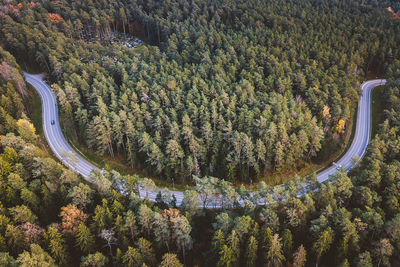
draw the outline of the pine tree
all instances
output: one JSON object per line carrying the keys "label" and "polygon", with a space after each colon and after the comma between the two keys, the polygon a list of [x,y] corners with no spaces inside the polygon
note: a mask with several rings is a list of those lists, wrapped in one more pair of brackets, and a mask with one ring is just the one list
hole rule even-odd
{"label": "pine tree", "polygon": [[314,242],[313,247],[313,248],[316,253],[317,259],[317,264],[324,253],[328,251],[333,241],[333,237],[331,233],[331,229],[330,228],[327,230],[325,230],[321,232],[317,240]]}
{"label": "pine tree", "polygon": [[128,210],[125,216],[125,227],[126,225],[129,229],[130,234],[132,242],[136,241],[135,240],[136,230],[136,219],[134,213],[130,210]]}
{"label": "pine tree", "polygon": [[300,245],[298,249],[296,251],[293,256],[293,267],[304,267],[306,263],[306,251],[303,245]]}
{"label": "pine tree", "polygon": [[220,255],[219,262],[218,260],[217,266],[222,267],[230,267],[234,265],[234,259],[232,253],[232,249],[230,246],[224,245],[223,246],[219,253]]}
{"label": "pine tree", "polygon": [[138,218],[138,222],[141,226],[147,237],[150,237],[150,231],[153,219],[153,211],[145,205],[143,204],[139,207],[139,211],[138,214],[139,214]]}
{"label": "pine tree", "polygon": [[246,266],[250,267],[252,266],[256,266],[257,261],[258,243],[258,242],[254,236],[250,236],[246,249]]}
{"label": "pine tree", "polygon": [[106,266],[106,265],[108,262],[108,258],[101,253],[99,252],[97,252],[93,254],[89,254],[86,256],[82,257],[81,262],[81,266],[84,267],[101,267]]}
{"label": "pine tree", "polygon": [[30,252],[25,251],[18,256],[17,261],[20,265],[22,267],[46,267],[57,266],[53,258],[46,252],[37,244],[32,244],[30,247]]}
{"label": "pine tree", "polygon": [[267,255],[267,259],[268,261],[267,266],[280,266],[282,265],[285,258],[282,251],[282,245],[279,237],[278,234],[274,234],[273,238],[272,236],[271,244],[268,251]]}
{"label": "pine tree", "polygon": [[169,252],[170,250],[169,246],[170,248],[171,235],[170,228],[168,222],[168,220],[163,216],[158,213],[154,213],[153,221],[152,222],[152,227],[155,235],[155,239],[159,244],[161,248],[164,244]]}
{"label": "pine tree", "polygon": [[184,260],[184,264],[186,264],[186,250],[192,248],[192,242],[193,242],[190,234],[192,229],[192,228],[189,223],[189,222],[185,216],[180,216],[172,219],[172,237],[176,242],[178,250],[179,248],[182,252],[182,255]]}
{"label": "pine tree", "polygon": [[156,262],[156,255],[152,247],[152,246],[151,242],[143,238],[139,238],[139,239],[137,243],[138,249],[140,254],[143,258],[143,260],[146,264],[150,266],[154,266]]}
{"label": "pine tree", "polygon": [[283,242],[283,250],[284,254],[287,259],[292,255],[293,241],[293,239],[291,231],[289,229],[285,229],[282,236]]}
{"label": "pine tree", "polygon": [[132,267],[141,266],[144,264],[143,257],[139,251],[135,248],[129,246],[128,249],[123,256],[122,260],[123,260],[124,265],[127,266]]}
{"label": "pine tree", "polygon": [[76,246],[78,246],[83,252],[88,253],[92,252],[94,248],[95,242],[95,238],[92,234],[90,230],[85,224],[81,223],[78,227],[76,233]]}
{"label": "pine tree", "polygon": [[66,248],[65,241],[63,238],[61,233],[56,229],[52,227],[49,227],[48,231],[44,234],[44,238],[46,242],[51,254],[55,259],[59,265],[63,266],[68,264],[69,258],[70,257],[68,252]]}
{"label": "pine tree", "polygon": [[171,253],[167,253],[163,255],[162,260],[160,264],[160,267],[183,267],[184,265],[180,263],[180,262],[176,255]]}

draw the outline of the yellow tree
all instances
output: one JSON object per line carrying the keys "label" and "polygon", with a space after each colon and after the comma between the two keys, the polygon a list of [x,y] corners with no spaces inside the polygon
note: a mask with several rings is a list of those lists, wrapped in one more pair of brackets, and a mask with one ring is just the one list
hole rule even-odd
{"label": "yellow tree", "polygon": [[25,119],[19,119],[17,122],[17,128],[18,132],[22,138],[28,141],[33,143],[37,140],[37,136],[35,133],[35,129],[32,123]]}
{"label": "yellow tree", "polygon": [[340,134],[344,133],[345,125],[345,120],[341,119],[338,122],[338,123],[336,127],[336,131]]}

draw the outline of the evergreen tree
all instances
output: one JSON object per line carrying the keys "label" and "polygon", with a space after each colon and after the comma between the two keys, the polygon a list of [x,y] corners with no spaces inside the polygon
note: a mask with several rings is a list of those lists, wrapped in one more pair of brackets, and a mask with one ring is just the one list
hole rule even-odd
{"label": "evergreen tree", "polygon": [[90,230],[85,224],[81,223],[78,227],[76,233],[76,246],[80,247],[81,250],[85,252],[92,252],[95,244],[95,237],[92,235]]}

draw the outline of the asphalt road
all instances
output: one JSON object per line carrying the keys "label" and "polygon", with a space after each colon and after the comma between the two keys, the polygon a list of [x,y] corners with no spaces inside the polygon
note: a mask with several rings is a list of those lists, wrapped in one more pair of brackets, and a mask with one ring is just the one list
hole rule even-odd
{"label": "asphalt road", "polygon": [[[95,169],[100,171],[99,169],[84,159],[74,150],[71,147],[63,135],[60,127],[58,115],[58,107],[55,95],[43,79],[42,75],[38,74],[35,75],[24,73],[27,82],[33,86],[39,94],[42,101],[42,115],[43,131],[49,146],[58,159],[69,168],[82,175],[85,179],[89,179],[91,172]],[[54,125],[51,123],[54,119]]]}
{"label": "asphalt road", "polygon": [[[36,89],[40,96],[42,101],[43,130],[48,143],[52,150],[59,160],[69,168],[83,176],[87,180],[91,182],[90,177],[90,173],[94,170],[102,171],[101,170],[83,158],[75,151],[70,146],[63,135],[59,124],[58,111],[56,99],[55,95],[43,79],[43,76],[39,74],[34,75],[32,74],[24,73],[27,81]],[[350,148],[343,157],[338,160],[336,165],[333,165],[317,175],[317,180],[321,183],[327,181],[340,167],[344,167],[348,171],[357,163],[354,159],[358,157],[360,160],[364,155],[370,139],[371,129],[371,92],[374,87],[386,83],[386,80],[371,80],[361,84],[362,94],[358,106],[356,132]],[[140,197],[143,198],[147,196],[151,201],[155,201],[159,189],[149,192],[145,191],[142,187],[140,191]],[[183,192],[175,191],[169,191],[176,196],[178,206],[183,200]],[[52,120],[54,120],[54,124],[51,124]]]}
{"label": "asphalt road", "polygon": [[379,85],[385,84],[387,80],[381,79],[377,80],[372,80],[364,82],[361,86],[362,92],[358,106],[356,129],[355,135],[352,143],[350,147],[346,153],[335,164],[318,174],[317,177],[318,182],[322,183],[328,180],[330,176],[334,174],[340,167],[344,167],[348,171],[363,157],[367,148],[371,135],[371,93],[373,88]]}

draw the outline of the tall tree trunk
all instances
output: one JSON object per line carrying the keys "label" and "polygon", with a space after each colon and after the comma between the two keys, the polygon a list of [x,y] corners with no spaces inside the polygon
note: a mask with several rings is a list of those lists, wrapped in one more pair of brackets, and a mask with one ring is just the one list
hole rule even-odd
{"label": "tall tree trunk", "polygon": [[130,228],[130,232],[132,241],[134,242],[134,236],[133,227],[132,226],[128,227]]}
{"label": "tall tree trunk", "polygon": [[150,42],[150,30],[148,21],[146,22],[147,28],[147,34],[149,42]]}
{"label": "tall tree trunk", "polygon": [[158,39],[158,43],[159,45],[161,41],[160,40],[160,32],[159,25],[157,22],[157,27]]}
{"label": "tall tree trunk", "polygon": [[185,247],[183,244],[182,249],[184,264],[184,266],[186,266],[186,262],[185,251]]}
{"label": "tall tree trunk", "polygon": [[108,244],[110,251],[110,255],[113,256],[112,251],[111,244],[109,242]]}
{"label": "tall tree trunk", "polygon": [[125,26],[125,22],[123,18],[122,20],[123,27],[124,37],[126,36]]}

